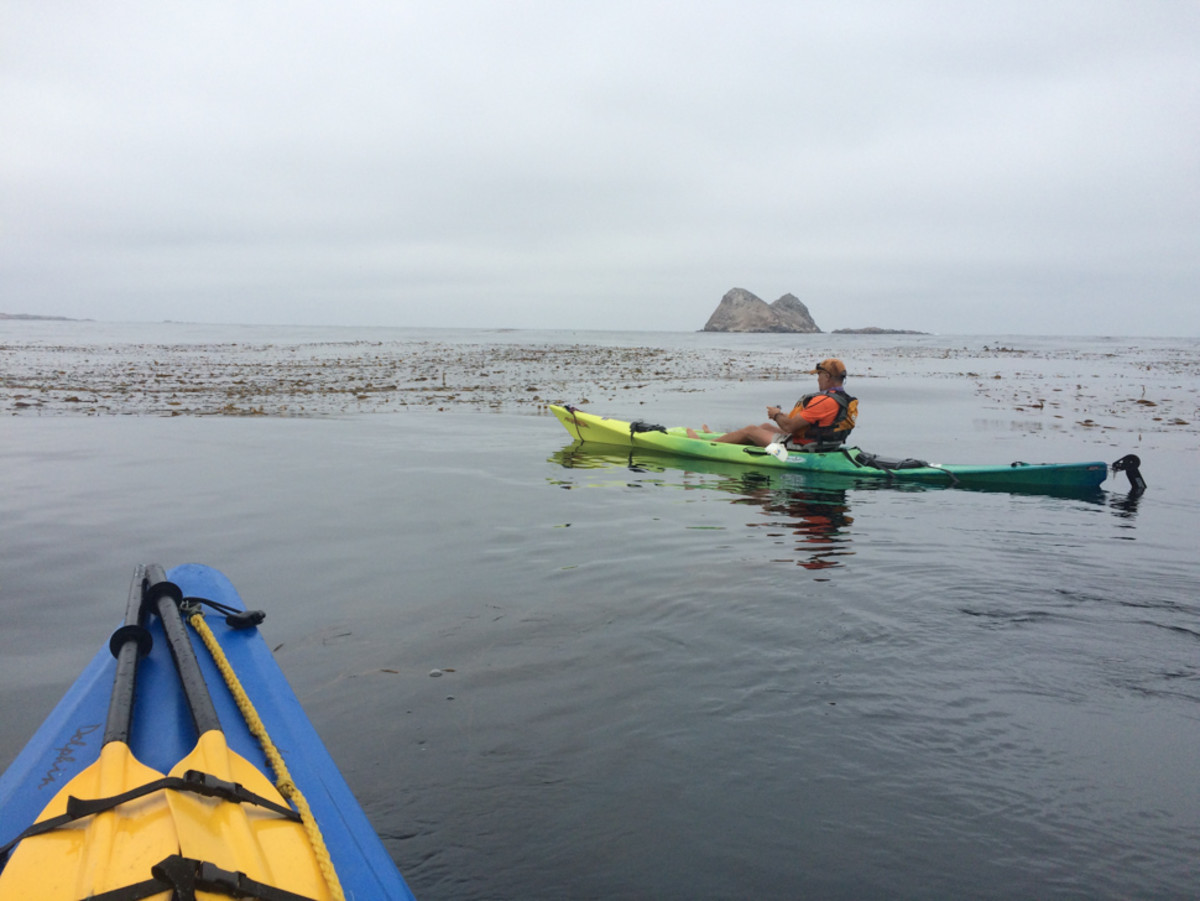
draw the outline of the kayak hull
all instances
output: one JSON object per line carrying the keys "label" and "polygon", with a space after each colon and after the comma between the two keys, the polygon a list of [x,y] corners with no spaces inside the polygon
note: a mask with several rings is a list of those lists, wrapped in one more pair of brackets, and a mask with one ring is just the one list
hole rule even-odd
{"label": "kayak hull", "polygon": [[617,447],[630,447],[683,457],[716,461],[783,472],[804,473],[979,488],[1025,489],[1086,489],[1098,487],[1107,476],[1107,464],[1097,461],[1077,463],[1016,463],[1000,465],[945,464],[906,460],[886,460],[854,446],[822,451],[791,450],[783,461],[761,448],[716,442],[719,432],[690,439],[684,427],[643,429],[644,425],[598,416],[568,407],[552,406],[551,410],[569,434],[578,442]]}
{"label": "kayak hull", "polygon": [[[208,612],[206,619],[316,818],[347,898],[413,899],[410,891],[303,710],[257,628],[235,629],[225,624],[224,617]],[[116,663],[105,643],[0,779],[0,845],[8,843],[33,822],[62,786],[98,759]],[[130,749],[137,761],[165,773],[194,749],[197,738],[160,623],[152,616],[147,623],[153,639],[152,650],[139,664]],[[230,748],[274,781],[259,744],[250,733],[207,649],[193,636],[198,659]],[[207,566],[188,564],[170,570],[167,577],[181,588],[185,597],[207,598],[240,610],[245,609],[235,589],[223,574]]]}

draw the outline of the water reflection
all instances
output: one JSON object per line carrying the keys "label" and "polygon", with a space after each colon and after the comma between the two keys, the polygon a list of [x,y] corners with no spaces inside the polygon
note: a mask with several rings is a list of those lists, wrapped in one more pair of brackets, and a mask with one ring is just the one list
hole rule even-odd
{"label": "water reflection", "polygon": [[850,513],[845,490],[817,491],[760,489],[755,495],[740,499],[734,503],[760,505],[769,520],[765,522],[750,522],[748,527],[786,528],[796,540],[797,564],[813,571],[843,565],[839,558],[851,556],[849,527],[854,521]]}
{"label": "water reflection", "polygon": [[[714,490],[733,494],[732,503],[760,508],[761,517],[746,523],[749,528],[760,529],[777,542],[794,545],[795,554],[780,562],[792,562],[811,570],[822,570],[843,565],[844,559],[852,555],[850,527],[853,523],[847,491],[854,487],[879,489],[879,484],[858,485],[858,480],[823,477],[812,474],[759,470],[722,462],[668,457],[637,449],[598,448],[575,443],[553,454],[549,460],[565,468],[630,472],[643,476],[634,485],[652,484],[691,490]],[[905,490],[923,490],[923,486],[905,486]],[[671,473],[673,477],[658,479],[654,475]],[[573,487],[573,483],[557,481],[565,487]]]}

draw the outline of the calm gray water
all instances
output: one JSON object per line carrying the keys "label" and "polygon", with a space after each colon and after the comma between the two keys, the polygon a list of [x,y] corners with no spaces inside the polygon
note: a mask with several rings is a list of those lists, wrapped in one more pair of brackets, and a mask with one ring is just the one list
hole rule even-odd
{"label": "calm gray water", "polygon": [[[554,418],[530,409],[300,418],[9,416],[0,420],[0,766],[8,763],[119,618],[135,562],[204,562],[226,571],[249,603],[269,611],[263,630],[312,718],[417,895],[425,899],[590,898],[1194,898],[1200,801],[1194,761],[1200,742],[1200,627],[1196,416],[1198,343],[1019,338],[1037,359],[984,352],[985,339],[889,341],[806,335],[805,359],[823,349],[860,362],[861,444],[881,452],[960,462],[1141,458],[1150,490],[1131,502],[1121,480],[1086,498],[777,481],[647,458],[575,452]],[[618,393],[599,412],[658,421],[742,425],[808,385],[711,380],[673,391],[652,384]],[[997,374],[1006,391],[1043,376],[1080,400],[1060,422],[1038,417],[987,384]],[[720,353],[710,335],[578,335],[570,341],[640,346],[656,342]],[[1149,383],[1148,395],[1190,424],[1173,427],[1126,405]],[[784,354],[775,336],[732,337],[730,345]],[[1179,365],[1167,373],[1145,367],[1170,351]]]}

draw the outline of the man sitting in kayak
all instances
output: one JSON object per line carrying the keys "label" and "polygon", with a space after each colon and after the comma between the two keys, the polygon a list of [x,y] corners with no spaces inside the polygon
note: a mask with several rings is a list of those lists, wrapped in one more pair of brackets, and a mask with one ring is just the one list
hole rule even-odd
{"label": "man sitting in kayak", "polygon": [[[799,446],[845,442],[855,424],[857,413],[857,399],[847,394],[843,386],[847,370],[840,359],[830,358],[818,364],[812,372],[818,376],[818,392],[801,398],[786,416],[778,406],[768,406],[767,411],[770,421],[759,425],[750,425],[714,438],[703,437],[714,442],[749,445],[764,447],[789,441]],[[702,438],[694,430],[688,428],[687,435],[691,438]],[[706,424],[703,431],[710,432]]]}

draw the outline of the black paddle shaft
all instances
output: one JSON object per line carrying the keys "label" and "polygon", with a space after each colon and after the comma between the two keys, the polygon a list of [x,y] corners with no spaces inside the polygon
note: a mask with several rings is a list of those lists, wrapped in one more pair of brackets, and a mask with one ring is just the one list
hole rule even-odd
{"label": "black paddle shaft", "polygon": [[220,730],[220,723],[178,606],[183,598],[181,588],[167,580],[162,566],[154,564],[147,567],[147,602],[155,608],[162,623],[171,653],[198,736],[213,730]]}
{"label": "black paddle shaft", "polygon": [[139,659],[150,651],[151,638],[144,625],[145,566],[137,565],[129,593],[123,626],[114,633],[110,640],[110,648],[117,662],[103,740],[103,744],[118,742],[128,744],[132,720],[136,686],[136,677]]}

